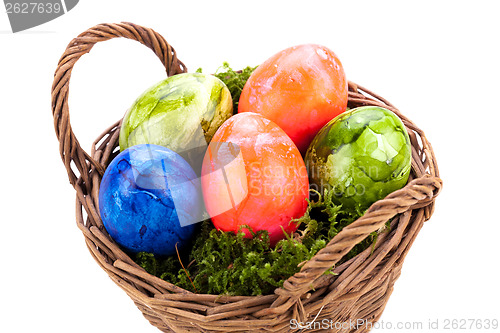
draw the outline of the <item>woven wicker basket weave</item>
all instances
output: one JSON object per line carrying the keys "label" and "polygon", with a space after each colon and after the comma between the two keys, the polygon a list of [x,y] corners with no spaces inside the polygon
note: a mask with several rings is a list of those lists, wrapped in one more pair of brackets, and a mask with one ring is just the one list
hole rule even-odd
{"label": "woven wicker basket weave", "polygon": [[[327,246],[302,266],[300,272],[289,278],[282,288],[276,289],[274,294],[261,296],[223,296],[192,293],[147,273],[116,245],[104,229],[98,210],[98,195],[101,178],[107,165],[118,152],[119,120],[94,141],[90,155],[82,149],[71,128],[68,105],[69,82],[73,66],[82,55],[90,51],[96,42],[122,37],[138,41],[153,50],[165,66],[168,75],[186,72],[186,67],[177,59],[175,50],[156,31],[130,23],[98,25],[89,29],[70,42],[58,63],[52,89],[52,109],[56,134],[60,142],[60,152],[71,183],[76,191],[76,213],[77,225],[82,232],[91,255],[117,285],[127,293],[151,324],[166,332],[290,332],[295,325],[290,325],[291,320],[320,323],[325,318],[332,324],[326,330],[324,326],[314,325],[306,331],[353,331],[340,328],[342,323],[360,319],[373,323],[379,319],[400,273],[404,259],[423,224],[433,214],[434,202],[442,186],[434,153],[423,132],[386,100],[353,83],[349,82],[349,107],[376,105],[391,109],[401,118],[408,130],[412,146],[412,173],[406,186],[372,205],[364,216],[345,228],[329,242]],[[323,275],[325,271],[333,266],[358,243],[371,233],[381,228],[391,219],[391,232],[381,233],[373,249],[368,249],[348,261],[336,266],[334,271],[338,275]],[[371,325],[367,324],[354,331],[360,332],[368,332]]]}

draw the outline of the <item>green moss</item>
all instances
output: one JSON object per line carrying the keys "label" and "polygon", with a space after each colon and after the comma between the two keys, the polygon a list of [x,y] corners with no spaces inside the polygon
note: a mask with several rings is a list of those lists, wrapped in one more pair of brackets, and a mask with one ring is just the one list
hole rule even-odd
{"label": "green moss", "polygon": [[[180,254],[180,258],[185,268],[183,268],[177,256],[160,259],[149,253],[139,253],[136,257],[136,262],[148,272],[181,287],[194,292],[213,294],[247,295],[271,294],[275,288],[281,287],[286,279],[300,270],[300,264],[310,259],[320,250],[325,247],[329,240],[342,230],[342,228],[356,220],[360,215],[347,212],[332,202],[333,192],[326,191],[323,195],[315,193],[316,200],[310,201],[304,216],[290,222],[299,223],[299,228],[294,235],[288,235],[273,248],[269,247],[269,239],[266,231],[257,231],[252,239],[245,238],[243,232],[236,233],[217,231],[209,220],[202,222],[188,249],[191,249]],[[375,232],[354,248],[343,260],[349,259],[376,243],[378,233]],[[332,274],[332,270],[327,270],[324,274]],[[246,226],[241,228],[251,229]]]}
{"label": "green moss", "polygon": [[[252,73],[257,67],[252,67],[248,66],[240,71],[236,71],[231,68],[227,62],[224,62],[222,66],[218,69],[214,75],[226,84],[231,94],[233,102],[233,112],[236,113],[238,109],[238,104],[240,95],[245,84],[248,79]],[[201,73],[203,69],[199,68],[195,71],[198,73]]]}

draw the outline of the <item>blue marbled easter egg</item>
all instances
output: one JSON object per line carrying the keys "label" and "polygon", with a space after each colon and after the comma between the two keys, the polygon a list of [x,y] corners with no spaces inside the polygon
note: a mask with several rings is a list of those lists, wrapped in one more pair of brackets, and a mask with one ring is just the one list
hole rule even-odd
{"label": "blue marbled easter egg", "polygon": [[181,156],[169,149],[161,146],[146,144],[142,144],[128,148],[115,157],[106,170],[101,182],[99,196],[99,205],[100,213],[104,226],[112,238],[123,247],[132,252],[147,251],[161,256],[174,254],[176,251],[175,244],[179,249],[185,245],[193,234],[195,219],[200,209],[200,186],[196,179],[196,175],[192,168]]}

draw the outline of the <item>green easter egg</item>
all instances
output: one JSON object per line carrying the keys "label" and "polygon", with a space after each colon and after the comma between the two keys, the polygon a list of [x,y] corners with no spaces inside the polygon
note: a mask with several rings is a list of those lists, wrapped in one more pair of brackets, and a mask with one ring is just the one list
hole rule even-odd
{"label": "green easter egg", "polygon": [[129,147],[140,144],[152,144],[164,146],[176,152],[185,151],[200,147],[206,147],[220,125],[232,115],[232,100],[230,92],[224,83],[214,76],[200,73],[185,73],[172,76],[162,81],[145,91],[134,103],[123,119],[120,133],[119,142],[121,151]]}
{"label": "green easter egg", "polygon": [[317,134],[308,149],[305,158],[312,187],[322,193],[324,189],[334,192],[333,198],[335,202],[355,211],[360,212],[368,208],[374,202],[401,188],[407,183],[411,168],[411,148],[409,136],[401,120],[392,112],[383,108],[371,106],[357,108],[344,112],[325,125]]}

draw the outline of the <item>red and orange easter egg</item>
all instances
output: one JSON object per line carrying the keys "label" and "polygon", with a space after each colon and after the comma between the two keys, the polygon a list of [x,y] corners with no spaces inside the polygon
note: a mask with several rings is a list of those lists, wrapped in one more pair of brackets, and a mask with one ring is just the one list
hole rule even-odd
{"label": "red and orange easter egg", "polygon": [[253,112],[258,113],[274,122],[283,129],[296,145],[303,155],[318,131],[333,118],[346,110],[348,95],[348,87],[346,77],[341,63],[334,52],[324,46],[313,44],[305,44],[288,48],[277,53],[256,68],[244,86],[239,99],[238,112]]}
{"label": "red and orange easter egg", "polygon": [[248,238],[252,234],[244,226],[250,227],[253,231],[268,230],[271,246],[285,237],[284,231],[289,234],[296,230],[297,225],[291,220],[302,216],[306,211],[309,185],[306,167],[299,151],[294,143],[278,125],[258,114],[247,112],[232,116],[217,130],[205,155],[202,168],[202,188],[206,208],[215,227],[223,231],[244,232]]}

